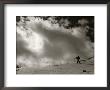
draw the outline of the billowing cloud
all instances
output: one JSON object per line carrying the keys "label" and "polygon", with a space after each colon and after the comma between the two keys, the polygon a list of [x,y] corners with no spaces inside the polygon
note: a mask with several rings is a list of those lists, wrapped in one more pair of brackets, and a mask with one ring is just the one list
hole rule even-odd
{"label": "billowing cloud", "polygon": [[[17,22],[17,63],[20,64],[30,67],[44,67],[48,65],[59,64],[63,64],[69,62],[67,61],[72,61],[74,57],[78,55],[82,58],[87,58],[93,56],[93,43],[88,40],[86,34],[86,28],[84,27],[76,27],[70,28],[68,29],[63,26],[65,26],[69,25],[70,22],[69,21],[65,19],[60,21],[60,23],[65,23],[61,26],[54,18],[55,17],[51,17],[46,20],[41,19],[43,18],[37,17],[30,17],[24,18],[22,16],[19,22]],[[83,20],[78,22],[81,24],[89,23],[85,20]]]}

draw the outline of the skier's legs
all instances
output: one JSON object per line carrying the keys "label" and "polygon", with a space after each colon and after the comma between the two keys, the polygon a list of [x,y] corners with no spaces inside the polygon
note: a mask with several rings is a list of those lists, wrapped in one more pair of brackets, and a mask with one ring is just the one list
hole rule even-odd
{"label": "skier's legs", "polygon": [[80,63],[79,59],[78,62],[79,63]]}
{"label": "skier's legs", "polygon": [[79,63],[79,59],[77,59],[77,65]]}
{"label": "skier's legs", "polygon": [[81,65],[80,61],[79,62]]}

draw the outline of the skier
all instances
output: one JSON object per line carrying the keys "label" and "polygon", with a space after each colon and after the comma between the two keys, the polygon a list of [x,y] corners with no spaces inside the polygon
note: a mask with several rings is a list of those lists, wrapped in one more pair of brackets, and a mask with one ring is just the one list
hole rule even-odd
{"label": "skier", "polygon": [[80,61],[80,57],[78,56],[75,58],[77,59],[77,63],[81,64]]}

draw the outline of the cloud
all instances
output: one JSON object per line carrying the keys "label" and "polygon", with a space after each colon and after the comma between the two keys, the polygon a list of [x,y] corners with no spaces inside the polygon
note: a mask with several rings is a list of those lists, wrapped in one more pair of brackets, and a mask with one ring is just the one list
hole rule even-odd
{"label": "cloud", "polygon": [[[87,38],[85,34],[85,28],[80,27],[76,27],[69,29],[64,28],[66,27],[60,27],[58,23],[52,23],[51,24],[52,20],[56,22],[53,18],[51,18],[48,20],[44,20],[37,17],[38,18],[33,17],[29,17],[27,18],[31,20],[29,21],[25,21],[27,22],[23,23],[24,21],[22,20],[18,23],[22,23],[24,24],[18,24],[17,33],[17,61],[26,65],[26,66],[33,67],[43,67],[48,65],[52,65],[57,63],[67,63],[68,61],[72,61],[74,57],[78,55],[83,58],[88,57],[92,55],[93,55],[93,50],[92,48],[93,44],[87,40]],[[82,21],[83,24],[87,22],[86,21]],[[63,20],[67,23],[69,23],[70,22]],[[24,29],[27,28],[27,30]],[[27,36],[28,34],[28,38]]]}
{"label": "cloud", "polygon": [[84,19],[80,19],[79,21],[78,19],[78,23],[82,25],[82,26],[88,24],[89,23],[88,20]]}

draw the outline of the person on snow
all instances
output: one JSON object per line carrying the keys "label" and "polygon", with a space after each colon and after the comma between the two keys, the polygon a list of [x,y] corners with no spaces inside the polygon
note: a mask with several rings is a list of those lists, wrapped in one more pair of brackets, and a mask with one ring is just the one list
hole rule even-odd
{"label": "person on snow", "polygon": [[76,57],[77,63],[78,65],[78,63],[81,64],[80,61],[80,57],[78,56]]}

